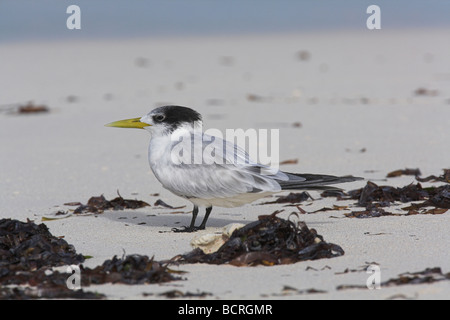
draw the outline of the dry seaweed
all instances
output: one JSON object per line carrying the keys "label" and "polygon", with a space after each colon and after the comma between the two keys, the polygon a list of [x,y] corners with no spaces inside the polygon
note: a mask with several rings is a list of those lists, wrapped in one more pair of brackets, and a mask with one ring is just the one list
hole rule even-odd
{"label": "dry seaweed", "polygon": [[339,211],[343,210],[348,209],[348,206],[341,206],[333,205],[333,207],[324,207],[320,209],[310,212],[311,213],[323,212],[330,211]]}
{"label": "dry seaweed", "polygon": [[310,196],[308,192],[302,192],[300,193],[290,193],[286,196],[279,196],[278,199],[273,201],[261,203],[262,204],[272,204],[289,203],[296,204],[294,203],[299,203],[305,201],[309,198],[313,200],[311,196]]}
{"label": "dry seaweed", "polygon": [[17,220],[3,219],[0,222],[0,280],[2,284],[5,276],[14,275],[17,271],[25,271],[34,270],[45,267],[51,267],[72,264],[78,264],[84,261],[84,257],[80,254],[77,254],[73,246],[68,244],[65,240],[52,235],[45,224],[36,224],[32,222],[22,222]]}
{"label": "dry seaweed", "polygon": [[349,195],[343,191],[341,190],[326,190],[320,194],[322,198],[323,197],[336,197],[338,201],[339,200],[344,200],[349,198]]}
{"label": "dry seaweed", "polygon": [[[301,290],[290,286],[285,285],[282,289],[281,296],[283,296],[295,294],[301,295],[306,294],[312,294],[327,293],[327,291],[322,290],[313,288],[305,289]],[[275,294],[274,294],[274,296],[279,296]]]}
{"label": "dry seaweed", "polygon": [[158,199],[154,204],[154,206],[160,206],[171,209],[179,209],[187,207],[185,205],[183,206],[174,207],[166,203],[160,199]]}
{"label": "dry seaweed", "polygon": [[420,212],[415,210],[409,210],[407,214],[407,215],[422,214],[431,214],[433,215],[442,214],[448,211],[450,209],[433,208],[435,209],[424,210]]}
{"label": "dry seaweed", "polygon": [[[444,185],[436,187],[423,188],[419,182],[417,185],[411,184],[404,187],[398,188],[390,186],[379,186],[372,182],[368,182],[364,188],[351,191],[348,193],[350,198],[358,200],[358,205],[366,208],[366,211],[354,211],[344,216],[351,217],[362,218],[386,216],[386,215],[397,216],[402,216],[405,214],[396,214],[385,211],[382,207],[387,207],[396,201],[407,202],[424,200],[423,202],[411,204],[410,206],[401,209],[409,212],[405,215],[426,214],[442,214],[448,211],[439,209],[450,209],[450,185]],[[425,210],[417,211],[425,207],[435,207],[436,209]]]}
{"label": "dry seaweed", "polygon": [[431,97],[432,96],[436,96],[438,95],[438,91],[436,90],[429,89],[421,87],[418,87],[414,92],[415,95],[418,96],[427,96]]}
{"label": "dry seaweed", "polygon": [[366,272],[367,268],[372,265],[376,265],[379,266],[379,263],[375,262],[365,262],[365,265],[363,265],[353,269],[347,268],[343,271],[333,273],[336,275],[341,275],[345,274],[352,273]]}
{"label": "dry seaweed", "polygon": [[445,209],[450,209],[450,185],[442,185],[444,186],[427,188],[426,190],[428,195],[428,199],[421,203],[410,204],[411,206],[403,208],[403,210],[416,210],[425,207],[433,206],[433,207]]}
{"label": "dry seaweed", "polygon": [[359,189],[348,192],[351,199],[358,199],[358,205],[363,207],[373,202],[380,202],[383,206],[387,206],[396,201],[400,201],[404,203],[414,201],[424,200],[430,196],[430,188],[426,189],[423,189],[419,182],[417,185],[411,184],[400,188],[389,186],[379,186],[374,183],[369,181],[364,188]]}
{"label": "dry seaweed", "polygon": [[7,114],[14,115],[32,114],[39,113],[48,113],[50,110],[47,106],[43,105],[36,105],[31,102],[27,102],[29,103],[23,104],[18,103],[1,105],[0,108],[0,112],[3,112]]}
{"label": "dry seaweed", "polygon": [[171,290],[158,294],[159,297],[174,298],[203,298],[208,296],[212,296],[212,294],[208,292],[201,292],[193,293],[188,291],[186,292],[185,293],[179,290],[173,289],[175,290]]}
{"label": "dry seaweed", "polygon": [[106,261],[101,265],[93,269],[81,267],[82,281],[82,285],[100,284],[109,283],[120,283],[133,285],[136,284],[145,284],[165,282],[182,279],[174,274],[183,272],[175,272],[169,269],[166,264],[156,261],[148,256],[135,254],[120,258],[120,259],[115,256],[111,259]]}
{"label": "dry seaweed", "polygon": [[322,237],[313,229],[309,229],[304,222],[295,223],[292,221],[276,217],[277,211],[272,214],[267,216],[260,216],[259,220],[248,224],[242,228],[233,232],[229,240],[222,245],[216,252],[210,254],[206,254],[198,248],[184,255],[180,255],[171,259],[172,263],[197,263],[220,264],[229,264],[237,266],[274,265],[295,263],[301,261],[336,257],[344,254],[344,250],[339,246],[335,244],[325,242]]}
{"label": "dry seaweed", "polygon": [[267,102],[273,100],[269,97],[267,97],[255,94],[247,94],[247,100],[253,102]]}
{"label": "dry seaweed", "polygon": [[[433,186],[424,188],[420,183],[407,185],[403,187],[384,186],[380,186],[370,181],[363,187],[346,193],[339,191],[326,191],[320,194],[323,197],[335,197],[339,200],[358,200],[356,206],[365,207],[365,210],[359,211],[354,211],[345,214],[346,217],[355,218],[366,218],[386,216],[406,216],[420,214],[444,214],[450,207],[450,185],[448,184],[435,187]],[[417,176],[421,173],[419,169],[407,169],[403,170],[396,170],[387,175],[392,177],[404,174],[411,174],[415,175],[417,180],[422,181],[434,181],[445,182],[450,181],[450,170],[444,168],[444,173],[441,177],[431,176],[422,179]],[[405,214],[389,212],[382,208],[390,207],[395,202],[409,203],[414,201],[423,201],[419,203],[414,203],[401,209],[408,212]],[[330,210],[327,207],[314,212]],[[423,209],[426,207],[435,207],[431,209]]]}
{"label": "dry seaweed", "polygon": [[[298,289],[294,287],[286,285],[282,288],[280,293],[274,293],[269,296],[276,297],[281,297],[297,295],[316,294],[326,293],[328,292],[320,289],[311,288],[305,289]],[[269,295],[262,295],[260,296],[266,297]]]}
{"label": "dry seaweed", "polygon": [[[67,265],[78,264],[84,261],[84,257],[76,252],[73,246],[68,244],[65,240],[53,236],[45,225],[8,219],[1,219],[0,224],[0,286],[0,299],[26,299],[49,298],[81,298],[86,299],[101,298],[101,295],[80,290],[74,291],[67,288],[66,282],[68,275],[56,272],[48,273],[52,267]],[[33,287],[4,287],[4,285],[28,284]]]}
{"label": "dry seaweed", "polygon": [[420,182],[426,182],[430,181],[435,182],[443,182],[450,183],[450,169],[443,169],[444,172],[442,176],[436,177],[435,175],[431,175],[427,177],[423,178],[416,177],[416,181],[417,180]]}
{"label": "dry seaweed", "polygon": [[[183,273],[173,271],[167,268],[167,266],[146,256],[140,255],[130,255],[120,259],[115,256],[111,259],[105,261],[102,265],[92,269],[80,265],[80,275],[81,286],[89,286],[93,284],[121,283],[130,285],[160,283],[182,279],[175,273]],[[95,299],[104,298],[104,295],[81,290],[70,290],[67,285],[68,274],[55,271],[51,272],[47,267],[36,270],[23,271],[17,274],[12,274],[8,276],[0,277],[0,284],[27,284],[32,287],[27,287],[16,290],[6,287],[0,287],[0,298],[9,299],[9,298],[20,299],[55,298]]]}
{"label": "dry seaweed", "polygon": [[96,197],[91,197],[86,205],[82,204],[76,208],[74,212],[75,214],[86,213],[101,213],[105,210],[111,210],[137,209],[151,205],[141,200],[136,200],[124,199],[118,192],[118,196],[112,200],[106,200],[103,195]]}
{"label": "dry seaweed", "polygon": [[[428,284],[441,281],[450,280],[450,272],[444,274],[439,266],[432,268],[427,268],[423,271],[410,273],[408,272],[400,274],[397,278],[393,278],[383,282],[380,284],[381,288],[386,287],[398,286],[405,285]],[[367,285],[339,285],[336,289],[338,290],[353,289],[367,289]]]}
{"label": "dry seaweed", "polygon": [[[40,285],[36,287],[4,287],[0,286],[0,300],[19,300],[42,299],[63,299],[67,298],[74,299],[102,299],[106,297],[103,294],[81,290],[72,290],[68,289],[64,281],[64,285],[52,286],[44,286]],[[67,279],[67,273],[63,275]]]}
{"label": "dry seaweed", "polygon": [[16,113],[21,114],[41,113],[45,113],[49,112],[49,110],[47,106],[43,105],[34,105],[33,103],[29,102],[28,104],[19,106]]}
{"label": "dry seaweed", "polygon": [[402,169],[393,171],[388,173],[386,177],[389,178],[394,177],[398,177],[404,175],[411,175],[416,176],[416,177],[421,175],[421,171],[417,168],[416,169],[412,169],[406,168],[407,169]]}
{"label": "dry seaweed", "polygon": [[298,159],[288,159],[290,160],[285,160],[280,162],[279,165],[297,164],[298,164]]}
{"label": "dry seaweed", "polygon": [[[93,284],[121,283],[130,285],[160,283],[182,279],[175,273],[183,273],[170,270],[167,266],[144,255],[129,255],[120,259],[115,256],[111,259],[105,261],[102,265],[92,269],[80,265],[80,275],[81,286],[89,286]],[[19,274],[14,274],[0,278],[2,284],[27,284],[32,286],[18,289],[6,287],[0,287],[0,298],[7,299],[23,299],[56,298],[95,299],[104,298],[104,295],[81,290],[70,290],[67,285],[68,274],[55,271],[51,272],[48,268],[42,268],[37,270],[23,271]]]}
{"label": "dry seaweed", "polygon": [[[88,286],[92,284],[114,283],[137,284],[159,283],[181,279],[175,274],[183,272],[176,272],[168,269],[167,265],[142,255],[129,255],[120,259],[115,256],[110,260],[106,260],[102,265],[92,269],[80,265],[85,259],[83,255],[77,254],[73,246],[68,244],[65,240],[53,236],[45,225],[8,219],[1,219],[0,224],[0,299],[76,298],[89,299],[96,299],[105,297],[100,294],[78,290],[70,290],[67,285],[68,274],[52,270],[53,267],[68,265],[79,265],[81,273],[81,286]],[[8,287],[11,285],[27,285],[30,287]]]}
{"label": "dry seaweed", "polygon": [[374,204],[368,204],[365,211],[352,211],[351,213],[347,213],[343,214],[347,217],[352,218],[371,218],[375,217],[388,216],[398,215],[400,214],[396,214],[389,212],[388,212],[381,208],[381,207]]}

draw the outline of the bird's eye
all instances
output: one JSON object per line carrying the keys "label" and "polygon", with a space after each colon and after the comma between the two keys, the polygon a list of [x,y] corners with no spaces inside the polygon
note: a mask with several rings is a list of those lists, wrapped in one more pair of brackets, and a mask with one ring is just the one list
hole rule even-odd
{"label": "bird's eye", "polygon": [[165,118],[165,116],[160,114],[161,115],[156,115],[152,118],[157,122],[162,122]]}

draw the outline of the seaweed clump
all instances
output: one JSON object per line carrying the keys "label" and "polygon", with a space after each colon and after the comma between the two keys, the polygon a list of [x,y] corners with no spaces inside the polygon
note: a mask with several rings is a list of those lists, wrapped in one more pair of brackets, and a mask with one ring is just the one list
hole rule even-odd
{"label": "seaweed clump", "polygon": [[[49,298],[98,298],[102,296],[81,290],[73,291],[67,288],[66,283],[67,274],[50,271],[53,267],[79,264],[85,260],[82,254],[77,254],[75,248],[64,240],[51,234],[45,224],[36,224],[30,221],[25,222],[9,219],[0,219],[0,299],[26,299]],[[18,285],[20,284],[29,284],[29,287],[9,287],[9,285]]]}
{"label": "seaweed clump", "polygon": [[81,254],[77,254],[75,248],[63,239],[53,236],[49,231],[45,224],[36,224],[32,222],[22,222],[17,220],[7,219],[0,219],[0,279],[5,276],[21,271],[37,270],[41,268],[83,263],[84,258]]}
{"label": "seaweed clump", "polygon": [[83,255],[77,254],[75,248],[64,240],[51,234],[45,224],[36,224],[30,221],[25,222],[9,219],[0,219],[0,299],[36,299],[47,298],[100,299],[106,297],[102,294],[81,290],[71,290],[68,285],[69,274],[52,269],[55,267],[68,265],[72,266],[77,265],[80,270],[79,278],[81,286],[89,286],[93,284],[118,283],[131,284],[144,284],[164,282],[181,279],[174,273],[183,273],[169,270],[166,264],[161,263],[143,255],[129,255],[120,259],[115,256],[94,269],[86,268],[81,264],[86,259]]}
{"label": "seaweed clump", "polygon": [[287,220],[277,217],[279,210],[270,215],[260,216],[258,220],[248,224],[242,228],[234,231],[230,238],[214,253],[206,254],[198,248],[184,255],[180,255],[172,258],[171,262],[187,263],[230,264],[236,266],[249,266],[264,265],[268,266],[284,264],[290,264],[302,261],[336,257],[344,254],[344,250],[339,246],[335,244],[325,242],[322,236],[318,235],[315,229],[309,229],[305,223],[300,221],[295,223],[289,219]]}
{"label": "seaweed clump", "polygon": [[74,211],[75,214],[86,213],[102,213],[103,211],[112,209],[113,210],[136,209],[151,205],[141,200],[124,199],[118,192],[118,197],[111,200],[107,200],[103,195],[97,197],[95,196],[91,197],[86,205],[80,204]]}
{"label": "seaweed clump", "polygon": [[127,255],[126,257],[118,258],[115,256],[111,259],[107,260],[100,266],[98,266],[93,269],[82,267],[81,271],[84,277],[82,279],[82,285],[113,283],[121,283],[130,285],[141,284],[161,283],[175,280],[179,280],[181,279],[173,274],[176,273],[184,273],[178,271],[176,272],[167,268],[167,265],[154,260],[154,259],[144,255],[134,254],[136,255]]}
{"label": "seaweed clump", "polygon": [[[406,272],[401,274],[396,278],[392,278],[379,284],[381,288],[385,287],[389,287],[407,285],[425,284],[429,284],[442,281],[446,281],[450,280],[450,272],[446,273],[443,273],[440,267],[435,267],[431,268],[426,268],[425,270],[417,272]],[[339,285],[336,289],[338,290],[355,289],[367,289],[367,285]]]}

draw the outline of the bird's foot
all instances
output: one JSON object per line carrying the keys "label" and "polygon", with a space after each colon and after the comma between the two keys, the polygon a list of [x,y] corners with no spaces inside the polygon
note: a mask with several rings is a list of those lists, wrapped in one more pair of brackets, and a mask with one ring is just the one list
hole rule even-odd
{"label": "bird's foot", "polygon": [[186,227],[188,226],[184,226],[181,228],[172,228],[172,231],[178,233],[190,233],[205,229],[205,226],[201,226],[197,227],[193,226]]}

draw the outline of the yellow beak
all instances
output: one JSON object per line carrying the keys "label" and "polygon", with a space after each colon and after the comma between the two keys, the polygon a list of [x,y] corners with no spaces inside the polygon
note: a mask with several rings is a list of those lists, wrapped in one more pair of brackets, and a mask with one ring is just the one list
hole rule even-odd
{"label": "yellow beak", "polygon": [[130,128],[136,128],[143,129],[144,127],[151,126],[151,125],[140,121],[141,118],[135,118],[131,119],[128,119],[116,121],[105,125],[105,126],[110,127]]}

